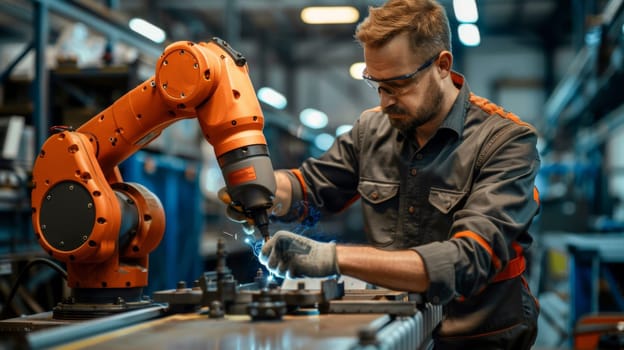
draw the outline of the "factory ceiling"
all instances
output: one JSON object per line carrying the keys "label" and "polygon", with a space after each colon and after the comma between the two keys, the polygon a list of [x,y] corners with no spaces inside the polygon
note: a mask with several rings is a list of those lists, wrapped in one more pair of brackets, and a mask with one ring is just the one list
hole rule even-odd
{"label": "factory ceiling", "polygon": [[[64,2],[72,6],[98,14],[123,27],[129,18],[139,16],[167,30],[169,41],[186,40],[200,41],[215,36],[223,37],[235,46],[238,42],[253,41],[272,51],[283,63],[300,65],[319,64],[319,49],[324,50],[335,45],[353,44],[354,24],[330,25],[305,25],[300,18],[300,9],[312,5],[348,5],[356,7],[360,12],[360,20],[366,14],[368,6],[378,6],[384,1],[378,0],[224,0],[216,1],[194,0],[159,0],[155,1],[141,0],[74,0]],[[502,37],[522,44],[555,48],[570,44],[575,32],[580,32],[582,37],[584,22],[580,19],[600,8],[599,1],[553,0],[478,0],[479,24],[483,43],[490,37]],[[0,43],[33,40],[33,3],[46,4],[50,0],[0,0]],[[52,41],[56,32],[67,22],[62,16],[52,16],[50,23]],[[447,9],[450,20],[454,21],[452,0],[440,0]],[[354,58],[345,56],[346,61]]]}
{"label": "factory ceiling", "polygon": [[[361,60],[361,51],[353,39],[355,24],[310,25],[302,22],[299,12],[306,6],[348,5],[357,8],[360,13],[360,20],[366,15],[368,6],[380,6],[384,0],[140,0],[0,0],[0,44],[34,42],[37,27],[36,8],[49,8],[48,37],[51,43],[55,42],[67,26],[83,20],[87,26],[95,27],[92,18],[107,25],[95,29],[105,36],[130,39],[126,43],[154,61],[167,43],[180,40],[204,41],[216,36],[223,38],[254,60],[264,66],[276,65],[287,68],[286,76],[299,69],[312,68],[325,68],[331,65],[345,65]],[[488,52],[504,52],[506,43],[512,44],[515,50],[525,48],[553,54],[560,48],[579,52],[586,43],[590,26],[602,23],[621,11],[624,0],[477,0],[479,18],[477,22],[481,33],[481,50]],[[134,17],[140,17],[166,30],[168,40],[158,46],[128,29],[128,20]],[[445,6],[453,29],[458,24],[455,19],[452,0],[438,0]],[[454,53],[461,72],[461,63],[465,50],[454,35]],[[284,89],[290,102],[296,89],[291,85]],[[550,92],[554,85],[554,77],[547,77],[545,85]],[[569,96],[575,91],[564,91],[562,95]],[[352,90],[348,84],[343,86],[344,90]],[[582,76],[571,77],[580,81]],[[350,117],[354,113],[345,113]]]}

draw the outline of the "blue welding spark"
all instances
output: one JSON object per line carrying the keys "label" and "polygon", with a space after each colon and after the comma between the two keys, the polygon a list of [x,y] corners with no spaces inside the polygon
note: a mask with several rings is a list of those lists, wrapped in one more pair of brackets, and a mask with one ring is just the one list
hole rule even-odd
{"label": "blue welding spark", "polygon": [[244,243],[245,243],[250,246],[253,254],[257,257],[258,257],[262,248],[263,242],[263,240],[257,240],[252,237],[253,236],[249,236],[244,239]]}
{"label": "blue welding spark", "polygon": [[301,226],[308,227],[306,228],[311,228],[315,226],[319,222],[321,218],[321,214],[320,210],[313,206],[310,206],[306,204],[302,204],[302,205],[306,205],[308,209],[308,216],[301,222]]}
{"label": "blue welding spark", "polygon": [[274,272],[270,271],[269,270],[269,275],[266,280],[268,286],[274,283],[280,283],[277,276]]}
{"label": "blue welding spark", "polygon": [[[327,240],[326,234],[318,231],[315,235],[305,234],[308,230],[315,227],[321,219],[321,211],[316,207],[309,205],[309,203],[305,201],[301,201],[295,204],[295,210],[301,212],[307,208],[307,215],[303,221],[297,224],[291,231],[295,233],[313,238],[320,238],[320,240]],[[250,246],[254,256],[259,257],[264,241],[263,239],[255,239],[254,234],[249,234],[243,229],[244,243]],[[235,239],[237,239],[235,234]]]}
{"label": "blue welding spark", "polygon": [[[317,208],[311,205],[306,201],[299,201],[293,205],[293,211],[301,213],[307,211],[307,215],[304,219],[291,229],[291,232],[304,235],[302,234],[309,229],[314,228],[319,222],[321,218],[321,211]],[[279,218],[274,217],[278,221],[279,223]]]}
{"label": "blue welding spark", "polygon": [[302,235],[315,240],[324,242],[332,240],[334,235],[325,232],[320,228],[318,224],[320,221],[322,215],[321,211],[317,208],[313,206],[308,206],[308,214],[305,219],[298,224],[292,228],[292,232]]}

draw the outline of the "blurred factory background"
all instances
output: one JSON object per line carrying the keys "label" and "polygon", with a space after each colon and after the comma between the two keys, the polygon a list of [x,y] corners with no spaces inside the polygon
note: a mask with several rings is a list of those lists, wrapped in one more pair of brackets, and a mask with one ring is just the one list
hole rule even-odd
{"label": "blurred factory background", "polygon": [[[36,241],[31,225],[29,177],[33,160],[53,125],[79,126],[153,74],[155,62],[166,45],[179,40],[206,41],[215,36],[225,39],[247,58],[251,76],[266,117],[265,129],[274,168],[294,168],[305,158],[321,154],[356,119],[361,111],[378,104],[378,95],[360,80],[362,51],[352,37],[356,25],[366,15],[368,6],[380,5],[382,0],[123,0],[0,0],[0,306],[11,309],[11,316],[49,310],[67,291],[57,273],[43,266],[30,271],[30,276],[8,306],[5,301],[18,272],[30,258],[46,255]],[[598,312],[624,312],[624,154],[624,99],[621,91],[624,81],[624,0],[480,0],[465,14],[457,6],[471,1],[441,0],[452,23],[455,69],[464,74],[474,92],[502,105],[539,129],[542,166],[538,184],[543,209],[532,231],[536,240],[530,266],[530,284],[542,303],[538,346],[556,348],[568,346],[576,325],[583,316]],[[168,222],[163,242],[150,257],[150,291],[173,288],[178,280],[192,281],[203,271],[214,267],[217,238],[226,239],[232,267],[240,281],[253,278],[258,264],[238,225],[224,218],[224,206],[215,196],[223,181],[210,146],[203,140],[195,119],[175,123],[158,139],[120,165],[125,179],[145,185],[162,200]],[[361,226],[357,203],[339,219],[327,218],[305,230],[341,241],[361,240]],[[348,23],[305,23],[303,13],[308,6],[348,6],[338,19],[353,17]]]}

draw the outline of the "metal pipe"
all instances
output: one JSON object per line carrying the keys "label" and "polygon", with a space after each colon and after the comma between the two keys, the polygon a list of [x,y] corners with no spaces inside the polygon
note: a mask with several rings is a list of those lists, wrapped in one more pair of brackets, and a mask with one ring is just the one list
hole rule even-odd
{"label": "metal pipe", "polygon": [[30,42],[24,49],[8,66],[5,70],[5,71],[0,74],[0,84],[4,84],[8,79],[12,71],[19,63],[30,51],[34,46],[34,42]]}
{"label": "metal pipe", "polygon": [[28,346],[33,349],[37,349],[48,348],[68,343],[110,331],[133,325],[148,320],[157,318],[165,314],[168,306],[157,304],[155,306],[137,310],[125,312],[115,315],[87,321],[67,326],[53,328],[35,332],[29,333],[27,337]]}
{"label": "metal pipe", "polygon": [[240,44],[241,38],[241,15],[237,0],[225,0],[224,17],[224,37],[227,42],[234,47],[236,47]]}
{"label": "metal pipe", "polygon": [[[47,132],[49,125],[48,117],[49,107],[49,76],[47,67],[45,54],[48,41],[49,17],[48,9],[46,1],[34,1],[33,3],[35,16],[33,26],[35,29],[34,37],[35,55],[35,76],[33,98],[34,96],[33,119],[33,123],[35,127],[35,149],[37,153],[40,150],[47,137]],[[36,153],[33,158],[36,158]]]}

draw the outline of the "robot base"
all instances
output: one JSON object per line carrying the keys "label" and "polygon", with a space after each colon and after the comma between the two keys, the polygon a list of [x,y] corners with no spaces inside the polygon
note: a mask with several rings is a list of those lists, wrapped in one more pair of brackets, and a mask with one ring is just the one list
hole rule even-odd
{"label": "robot base", "polygon": [[116,289],[97,289],[77,288],[72,290],[72,296],[59,303],[53,309],[53,318],[64,320],[82,320],[91,319],[143,308],[153,306],[153,304],[149,297],[142,295],[142,288]]}

